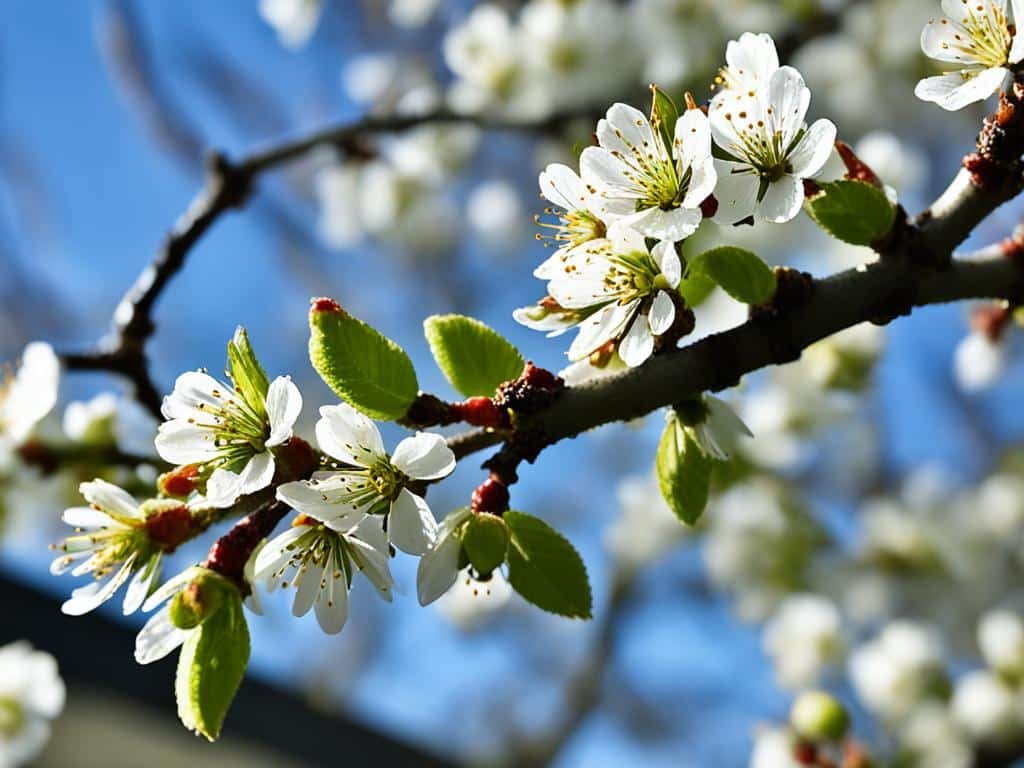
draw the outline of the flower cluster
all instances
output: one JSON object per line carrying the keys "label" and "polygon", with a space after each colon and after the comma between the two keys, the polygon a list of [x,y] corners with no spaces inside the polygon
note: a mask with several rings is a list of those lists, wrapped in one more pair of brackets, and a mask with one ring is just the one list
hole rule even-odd
{"label": "flower cluster", "polygon": [[683,242],[697,231],[706,214],[729,225],[754,219],[782,223],[796,218],[804,201],[804,181],[824,174],[836,137],[836,128],[828,119],[805,124],[811,94],[797,69],[780,65],[774,43],[768,35],[745,34],[729,44],[717,91],[706,112],[687,94],[685,111],[678,116],[670,99],[656,87],[650,117],[625,104],[615,103],[596,127],[597,145],[582,150],[579,175],[566,165],[551,164],[539,175],[541,193],[554,206],[545,210],[547,220],[538,219],[556,250],[534,273],[547,282],[547,295],[534,306],[521,308],[514,315],[518,322],[553,335],[575,327],[580,330],[567,355],[574,362],[589,359],[595,367],[604,368],[615,353],[627,366],[638,366],[650,357],[663,337],[677,340],[692,330],[692,320],[680,291],[685,268],[679,254]]}

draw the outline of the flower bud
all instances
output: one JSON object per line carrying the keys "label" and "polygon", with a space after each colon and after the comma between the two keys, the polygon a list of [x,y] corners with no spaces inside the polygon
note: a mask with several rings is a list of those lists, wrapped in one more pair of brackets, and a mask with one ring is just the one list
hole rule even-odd
{"label": "flower bud", "polygon": [[509,493],[506,485],[492,474],[488,479],[475,489],[472,495],[471,508],[474,512],[480,513],[485,512],[500,516],[508,509],[509,499]]}
{"label": "flower bud", "polygon": [[199,479],[199,470],[197,464],[189,464],[177,468],[160,476],[157,481],[158,491],[167,496],[182,499],[187,497],[196,489]]}
{"label": "flower bud", "polygon": [[845,735],[849,726],[849,717],[844,707],[836,698],[822,691],[810,691],[800,695],[794,703],[790,713],[790,723],[796,733],[800,738],[813,742],[839,742]]}
{"label": "flower bud", "polygon": [[501,517],[486,512],[472,515],[463,533],[462,544],[470,563],[480,576],[485,578],[505,561],[509,540],[509,533],[507,525]]}
{"label": "flower bud", "polygon": [[169,605],[169,618],[176,627],[187,630],[196,627],[216,612],[223,603],[226,589],[235,589],[226,580],[208,571],[201,571],[199,575],[184,589],[175,595]]}

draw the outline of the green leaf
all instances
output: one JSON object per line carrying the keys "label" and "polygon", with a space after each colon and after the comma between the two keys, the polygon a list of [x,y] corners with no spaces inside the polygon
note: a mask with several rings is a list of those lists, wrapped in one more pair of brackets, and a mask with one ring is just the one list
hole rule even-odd
{"label": "green leaf", "polygon": [[544,610],[563,616],[575,618],[591,618],[592,597],[585,565],[572,544],[542,520],[521,512],[509,511],[503,516],[511,534],[507,560],[509,568],[509,583],[523,598]]}
{"label": "green leaf", "polygon": [[471,516],[462,535],[462,545],[470,562],[478,573],[486,576],[505,561],[510,537],[508,527],[502,518],[488,513],[478,513]]}
{"label": "green leaf", "polygon": [[212,741],[218,738],[227,712],[244,675],[250,652],[249,632],[243,612],[241,595],[235,590],[233,594],[227,595],[223,605],[196,628],[190,631],[180,651],[175,686],[179,717],[185,726]]}
{"label": "green leaf", "polygon": [[437,364],[455,389],[464,396],[492,396],[500,383],[517,378],[522,372],[525,363],[518,350],[501,335],[480,321],[459,314],[429,316],[424,322],[425,335]]}
{"label": "green leaf", "polygon": [[656,461],[658,483],[665,501],[680,520],[689,525],[695,525],[707,505],[713,460],[705,455],[686,428],[673,414],[667,423],[659,444]]}
{"label": "green leaf", "polygon": [[659,131],[666,148],[672,149],[674,143],[674,136],[675,128],[679,115],[678,109],[670,96],[656,85],[651,85],[652,94],[651,123],[655,130]]}
{"label": "green leaf", "polygon": [[228,358],[228,372],[236,389],[251,409],[260,417],[265,416],[265,401],[269,386],[269,379],[255,355],[244,327],[238,326],[232,339],[228,344],[227,350]]}
{"label": "green leaf", "polygon": [[687,280],[701,275],[717,284],[731,296],[739,301],[749,304],[759,304],[772,299],[776,289],[776,278],[770,267],[754,253],[743,249],[731,246],[722,246],[702,253],[689,261],[688,265]]}
{"label": "green leaf", "polygon": [[868,183],[856,180],[841,180],[821,185],[821,193],[806,200],[806,209],[813,220],[823,229],[837,239],[854,245],[869,246],[890,231],[894,222],[896,210],[883,191]]}
{"label": "green leaf", "polygon": [[687,306],[691,308],[698,306],[707,298],[716,287],[714,281],[702,274],[694,272],[687,275],[679,284],[678,291],[685,301]]}
{"label": "green leaf", "polygon": [[412,362],[402,348],[365,323],[352,316],[331,300],[323,299],[315,301],[310,314],[311,335],[309,345],[310,358],[314,368],[337,395],[368,416],[380,420],[392,420],[402,418],[418,394],[418,383]]}

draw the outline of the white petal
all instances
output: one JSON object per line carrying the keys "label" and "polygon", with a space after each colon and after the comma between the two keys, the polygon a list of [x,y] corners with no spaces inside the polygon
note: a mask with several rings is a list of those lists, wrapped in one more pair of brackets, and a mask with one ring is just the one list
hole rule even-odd
{"label": "white petal", "polygon": [[653,301],[648,318],[648,322],[652,333],[656,336],[660,335],[668,331],[674,322],[675,318],[675,306],[670,296],[664,291],[658,291]]}
{"label": "white petal", "polygon": [[677,121],[675,129],[675,143],[677,155],[684,170],[701,166],[711,157],[711,133],[710,124],[706,115],[699,109],[687,109]]}
{"label": "white petal", "polygon": [[644,363],[652,354],[654,346],[654,339],[646,322],[641,317],[637,317],[633,322],[618,348],[619,356],[629,367],[636,367]]}
{"label": "white petal", "polygon": [[110,598],[113,594],[127,579],[131,572],[131,564],[135,556],[131,556],[115,574],[102,581],[94,581],[87,585],[74,590],[70,599],[64,602],[61,609],[64,614],[75,616],[82,615],[93,610]]}
{"label": "white petal", "polygon": [[618,152],[627,157],[654,145],[656,139],[646,115],[635,107],[622,103],[615,103],[607,111],[605,119],[599,121],[596,132],[600,147],[613,152]]}
{"label": "white petal", "polygon": [[391,542],[400,549],[412,555],[421,555],[428,551],[435,541],[437,529],[437,524],[425,500],[404,488],[392,504],[388,522],[388,535]]}
{"label": "white petal", "polygon": [[155,442],[156,449],[161,458],[171,464],[183,464],[202,463],[218,457],[221,451],[217,446],[214,432],[209,428],[180,419],[166,422],[160,425]]}
{"label": "white petal", "polygon": [[942,18],[930,20],[922,30],[920,44],[923,52],[929,57],[940,61],[958,63],[977,63],[977,57],[969,52],[962,50],[963,44],[971,39],[970,33],[959,23]]}
{"label": "white petal", "polygon": [[671,241],[661,241],[655,245],[651,252],[652,256],[657,264],[660,272],[666,279],[671,288],[677,288],[682,276],[682,266],[675,247]]}
{"label": "white petal", "polygon": [[715,217],[727,224],[732,224],[746,219],[752,214],[756,206],[756,200],[759,187],[759,178],[748,166],[730,161],[715,160],[718,177],[718,183],[715,190],[715,195],[720,207],[720,212]]}
{"label": "white petal", "polygon": [[779,61],[774,42],[770,35],[763,33],[758,34],[747,32],[741,35],[738,41],[731,41],[727,44],[726,55],[726,61],[729,68],[745,79],[755,78],[760,81],[766,81],[779,66]]}
{"label": "white petal", "polygon": [[153,592],[144,602],[141,609],[147,613],[183,589],[195,578],[196,572],[195,568],[188,568],[170,579]]}
{"label": "white petal", "polygon": [[791,173],[798,178],[803,179],[812,177],[825,165],[834,149],[837,132],[835,125],[827,119],[820,119],[810,126],[790,156]]}
{"label": "white petal", "polygon": [[328,477],[311,481],[297,481],[280,485],[277,490],[277,498],[297,511],[327,524],[335,530],[344,531],[356,524],[366,515],[368,507],[380,499],[376,494],[360,508],[347,500],[354,492],[370,488],[370,481],[364,477],[342,472],[332,474]]}
{"label": "white petal", "polygon": [[176,381],[173,392],[164,399],[161,411],[167,420],[184,419],[195,416],[198,410],[200,414],[211,409],[219,409],[223,407],[225,400],[237,396],[233,389],[202,372],[190,371],[180,375]]}
{"label": "white petal", "polygon": [[368,418],[346,403],[333,406],[324,406],[319,409],[321,417],[316,426],[316,434],[320,449],[339,461],[363,467],[369,467],[378,460],[386,456],[381,436],[375,424]]}
{"label": "white petal", "polygon": [[721,399],[710,395],[705,395],[705,401],[709,409],[709,421],[715,425],[716,430],[723,430],[732,434],[753,438],[754,436],[750,429],[727,403]]}
{"label": "white petal", "polygon": [[439,541],[437,545],[421,558],[417,572],[417,591],[420,604],[426,606],[437,599],[451,588],[458,576],[458,564],[461,547],[461,541],[455,535],[447,535]]}
{"label": "white petal", "polygon": [[788,147],[803,127],[810,100],[810,91],[806,86],[803,78],[795,68],[784,65],[774,72],[769,81],[767,101],[773,108],[771,119],[775,132],[781,133],[781,146]]}
{"label": "white petal", "polygon": [[127,518],[140,518],[138,503],[131,495],[121,488],[106,481],[98,479],[80,484],[80,492],[86,500],[111,514]]}
{"label": "white petal", "polygon": [[385,536],[381,527],[381,517],[375,516],[360,524],[348,540],[360,561],[361,571],[374,586],[383,600],[390,602],[392,597],[391,591],[394,583],[389,567],[388,549]]}
{"label": "white petal", "polygon": [[114,527],[123,528],[124,526],[103,512],[90,507],[74,507],[65,510],[62,515],[62,522],[77,528],[90,529],[106,527]]}
{"label": "white petal", "polygon": [[264,545],[257,555],[253,568],[253,579],[260,581],[266,579],[281,568],[291,557],[293,553],[288,547],[309,532],[309,527],[300,525],[290,527]]}
{"label": "white petal", "polygon": [[137,570],[127,588],[123,604],[123,615],[129,615],[136,612],[143,604],[160,572],[160,556],[158,555]]}
{"label": "white petal", "polygon": [[93,549],[88,549],[82,551],[70,553],[64,553],[54,559],[49,568],[51,575],[61,575],[67,572],[76,561],[92,556]]}
{"label": "white petal", "polygon": [[581,210],[586,209],[589,195],[582,181],[574,170],[563,164],[554,163],[549,165],[539,174],[539,183],[541,194],[553,204],[567,211]]}
{"label": "white petal", "polygon": [[567,353],[570,359],[575,361],[584,359],[597,349],[618,336],[636,312],[639,300],[624,305],[614,304],[599,311],[580,324],[578,333]]}
{"label": "white petal", "polygon": [[324,566],[306,560],[300,567],[295,579],[296,593],[292,608],[293,616],[300,617],[306,615],[312,607],[320,592],[322,579],[324,575]]}
{"label": "white petal", "polygon": [[972,103],[985,100],[1003,87],[1010,76],[1008,70],[1001,68],[990,68],[965,81],[958,72],[922,79],[915,88],[915,95],[922,100],[935,103],[949,111],[956,111]]}
{"label": "white petal", "polygon": [[645,237],[668,240],[674,242],[680,241],[692,235],[697,229],[702,219],[702,215],[699,209],[681,207],[669,210],[663,210],[659,207],[650,207],[637,212],[622,219],[622,223],[633,228]]}
{"label": "white petal", "polygon": [[581,175],[587,184],[620,197],[640,198],[643,194],[643,190],[627,174],[629,168],[605,148],[589,146],[582,151],[580,158]]}
{"label": "white petal", "polygon": [[696,209],[710,196],[714,193],[717,182],[717,172],[713,158],[709,156],[706,160],[692,167],[692,173],[687,192],[682,203],[684,207]]}
{"label": "white petal", "polygon": [[1008,61],[1011,64],[1019,63],[1024,57],[1024,0],[1011,0],[1011,4],[1013,12],[1013,20],[1018,31],[1014,36],[1010,51],[1009,50]]}
{"label": "white petal", "polygon": [[392,465],[411,478],[421,480],[435,480],[445,477],[453,471],[456,465],[455,456],[442,436],[430,433],[419,432],[414,436],[403,439],[396,448],[391,458]]}
{"label": "white petal", "polygon": [[[316,603],[316,616],[321,629],[327,634],[336,634],[341,631],[348,617],[349,605],[348,585],[341,565],[335,562],[333,554],[324,575],[327,583],[322,593]],[[339,576],[335,579],[335,574],[340,572]]]}
{"label": "white petal", "polygon": [[142,664],[148,664],[163,658],[182,644],[188,635],[188,631],[176,627],[171,621],[169,615],[169,608],[165,607],[150,618],[137,636],[134,656],[137,663]]}
{"label": "white petal", "polygon": [[773,223],[783,223],[792,220],[800,211],[804,201],[804,191],[802,181],[793,175],[787,174],[777,180],[770,183],[756,211],[756,215],[760,218]]}
{"label": "white petal", "polygon": [[302,406],[302,398],[299,390],[289,377],[278,377],[270,384],[266,398],[266,406],[270,427],[270,435],[265,444],[269,447],[274,447],[282,444],[292,437],[294,425],[300,414]]}
{"label": "white petal", "polygon": [[26,346],[22,354],[22,363],[4,398],[0,398],[0,421],[5,422],[4,433],[17,445],[24,441],[38,422],[52,410],[57,401],[60,373],[60,363],[52,347],[44,342],[32,342]]}

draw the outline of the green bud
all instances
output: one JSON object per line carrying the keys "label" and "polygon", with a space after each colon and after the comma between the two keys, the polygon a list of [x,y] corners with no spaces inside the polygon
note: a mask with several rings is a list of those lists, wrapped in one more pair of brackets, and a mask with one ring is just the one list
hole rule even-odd
{"label": "green bud", "polygon": [[186,630],[195,628],[219,610],[228,592],[237,593],[237,588],[221,576],[205,569],[198,569],[196,578],[172,599],[169,605],[169,618],[176,627]]}
{"label": "green bud", "polygon": [[265,416],[265,400],[269,387],[269,379],[256,357],[244,328],[240,325],[236,330],[233,338],[228,344],[228,371],[236,389],[251,409],[260,417]]}
{"label": "green bud", "polygon": [[849,717],[843,705],[834,697],[822,691],[809,691],[800,695],[794,703],[790,713],[790,724],[800,738],[813,742],[839,742],[845,735],[849,726]]}
{"label": "green bud", "polygon": [[477,513],[470,518],[463,533],[462,544],[469,562],[481,576],[487,576],[505,561],[509,540],[508,528],[503,518],[487,513]]}

